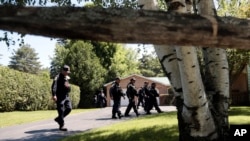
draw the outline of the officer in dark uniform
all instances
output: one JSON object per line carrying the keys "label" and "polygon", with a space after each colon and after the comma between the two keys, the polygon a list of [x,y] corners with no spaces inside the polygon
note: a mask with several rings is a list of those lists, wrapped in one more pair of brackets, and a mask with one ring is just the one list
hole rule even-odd
{"label": "officer in dark uniform", "polygon": [[52,89],[52,99],[56,102],[58,114],[58,117],[55,118],[55,120],[59,125],[59,130],[63,131],[67,131],[67,128],[64,128],[64,119],[71,111],[72,107],[71,102],[69,98],[70,87],[69,82],[70,77],[68,76],[70,72],[70,67],[66,65],[64,65],[60,74],[57,75],[54,80],[51,87]]}
{"label": "officer in dark uniform", "polygon": [[143,89],[142,89],[144,93],[144,101],[145,99],[144,109],[146,113],[147,114],[151,114],[150,111],[152,108],[150,105],[151,105],[150,98],[150,94],[148,84],[150,83],[146,81],[144,83]]}
{"label": "officer in dark uniform", "polygon": [[121,101],[121,97],[125,98],[124,95],[125,95],[122,90],[119,84],[120,82],[120,78],[117,77],[115,80],[114,84],[111,86],[110,91],[110,97],[112,101],[113,99],[114,105],[113,103],[112,115],[112,119],[117,119],[116,114],[118,115],[119,119],[123,117],[122,116],[120,109]]}
{"label": "officer in dark uniform", "polygon": [[162,113],[161,109],[159,107],[157,102],[157,98],[155,97],[159,97],[159,94],[155,88],[156,88],[156,83],[152,83],[151,86],[150,91],[149,89],[150,95],[149,94],[150,103],[148,109],[149,111],[146,111],[150,113],[150,111],[153,107],[157,110],[158,113]]}
{"label": "officer in dark uniform", "polygon": [[97,107],[98,107],[102,108],[106,106],[106,97],[104,93],[103,94],[103,90],[100,90],[97,96]]}
{"label": "officer in dark uniform", "polygon": [[144,107],[144,100],[145,94],[143,88],[144,87],[141,87],[138,92],[138,99],[137,108],[138,110],[141,103],[142,107]]}
{"label": "officer in dark uniform", "polygon": [[131,109],[132,107],[137,116],[139,116],[139,114],[136,107],[135,100],[135,99],[138,95],[137,96],[137,91],[134,84],[136,80],[135,78],[131,78],[131,79],[128,85],[127,84],[127,89],[126,93],[129,101],[129,103],[125,112],[125,116],[129,116],[129,113]]}

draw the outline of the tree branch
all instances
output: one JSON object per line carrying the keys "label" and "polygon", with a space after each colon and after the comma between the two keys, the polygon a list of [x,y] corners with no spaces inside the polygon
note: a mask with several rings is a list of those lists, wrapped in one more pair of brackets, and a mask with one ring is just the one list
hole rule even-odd
{"label": "tree branch", "polygon": [[202,46],[228,48],[233,48],[250,49],[250,20],[234,18],[233,17],[227,18],[217,18],[218,28],[217,35],[213,37],[213,32],[212,23],[207,18],[197,15],[193,15],[170,13],[159,11],[155,11],[109,8],[110,9],[96,8],[62,7],[10,7],[0,6],[0,30],[14,31],[24,34],[42,35],[43,36],[64,38],[90,40],[111,42],[130,43],[143,43],[173,45],[180,45],[187,46],[191,45],[196,46]]}

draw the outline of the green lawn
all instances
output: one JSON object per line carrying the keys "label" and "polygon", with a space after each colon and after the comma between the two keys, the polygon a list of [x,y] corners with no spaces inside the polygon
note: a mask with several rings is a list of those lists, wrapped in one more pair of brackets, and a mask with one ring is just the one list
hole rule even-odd
{"label": "green lawn", "polygon": [[250,107],[231,107],[229,111],[229,120],[230,124],[250,124]]}
{"label": "green lawn", "polygon": [[[169,141],[174,141],[178,140],[178,132],[176,112],[172,112],[168,113],[156,114],[147,116],[143,116],[119,123],[89,131],[62,139],[62,141],[100,141],[98,140],[105,141],[137,141],[150,141],[154,140],[161,141],[165,141],[166,139]],[[0,127],[2,127],[19,124],[42,120],[45,119],[49,119],[53,118],[57,116],[56,110],[49,111],[45,111],[25,112],[12,112],[0,113]],[[250,124],[250,107],[231,107],[229,111],[229,120],[230,124]],[[71,114],[88,111],[94,109],[78,109],[77,111],[75,108]]]}
{"label": "green lawn", "polygon": [[160,141],[162,140],[175,141],[178,139],[177,120],[176,116],[176,112],[171,112],[169,113],[165,113],[146,116],[141,117],[115,124],[112,125],[107,127],[101,128],[73,136],[63,139],[63,141],[118,141],[153,141],[155,140]]}
{"label": "green lawn", "polygon": [[[26,111],[28,112],[22,111],[8,112],[0,113],[0,128],[8,126],[20,124],[32,122],[37,121],[54,118],[57,116],[57,111],[55,110],[49,110],[47,111]],[[83,112],[88,112],[86,111],[94,110],[92,109],[74,109],[71,114]]]}
{"label": "green lawn", "polygon": [[[151,141],[155,140],[160,141],[178,141],[178,130],[176,112],[169,112],[171,113],[166,113],[147,116],[142,117],[127,121],[109,126],[86,132],[65,138],[60,141],[100,141],[98,140],[105,141]],[[232,107],[229,111],[229,118],[230,124],[250,124],[250,107]]]}

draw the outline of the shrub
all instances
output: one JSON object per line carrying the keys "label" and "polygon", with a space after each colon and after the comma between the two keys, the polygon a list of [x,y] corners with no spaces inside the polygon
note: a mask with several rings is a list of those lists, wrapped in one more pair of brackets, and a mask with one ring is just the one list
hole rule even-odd
{"label": "shrub", "polygon": [[[52,109],[56,109],[55,104],[51,99],[51,88],[52,80],[50,80],[47,76],[43,75],[35,75],[21,72],[10,69],[8,67],[4,67],[0,66],[0,92],[1,90],[0,97],[0,111],[3,112],[18,110],[26,111],[45,110]],[[72,100],[72,106],[73,108],[77,108],[80,98],[80,91],[78,86],[72,85],[71,84],[72,90],[70,96]]]}

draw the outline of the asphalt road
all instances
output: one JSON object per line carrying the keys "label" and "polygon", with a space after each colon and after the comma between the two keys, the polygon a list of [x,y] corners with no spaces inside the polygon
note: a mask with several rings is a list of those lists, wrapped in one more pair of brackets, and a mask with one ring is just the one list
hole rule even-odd
{"label": "asphalt road", "polygon": [[[120,119],[111,119],[111,115],[112,107],[107,107],[102,109],[94,110],[94,111],[75,114],[71,114],[67,117],[65,119],[65,125],[68,129],[68,131],[60,131],[58,130],[58,126],[54,119],[35,122],[13,126],[2,128],[0,128],[0,141],[55,141],[66,136],[67,136],[97,128],[124,121],[132,118],[136,118],[136,116],[132,109],[130,113],[131,117],[127,117]],[[177,109],[173,106],[160,106],[160,108],[165,112],[174,111]],[[144,116],[145,112],[141,109],[138,109],[142,116]],[[121,110],[124,113],[126,107],[122,107]],[[152,110],[152,114],[156,114],[156,110]]]}

